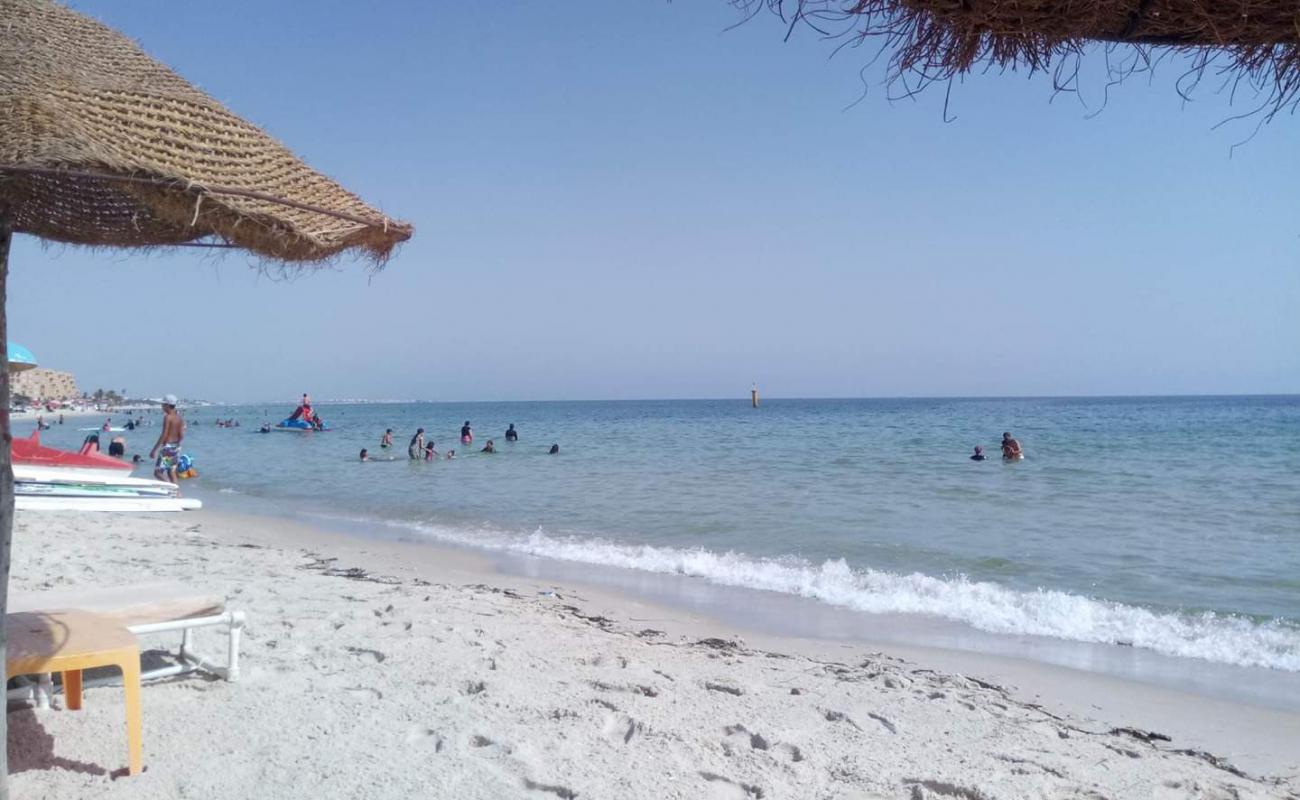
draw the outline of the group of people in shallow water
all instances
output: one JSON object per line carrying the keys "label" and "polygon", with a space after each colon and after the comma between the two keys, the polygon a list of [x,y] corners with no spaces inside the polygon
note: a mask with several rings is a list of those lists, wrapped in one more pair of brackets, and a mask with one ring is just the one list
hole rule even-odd
{"label": "group of people in shallow water", "polygon": [[[432,439],[426,440],[426,430],[422,427],[417,430],[408,443],[408,456],[410,460],[418,460],[431,461],[437,459],[449,460],[456,458],[456,450],[450,449],[440,455],[436,449],[436,444]],[[463,448],[473,444],[474,436],[471,422],[466,420],[460,431],[460,442]],[[381,438],[380,447],[386,449],[394,447],[393,429],[387,428]],[[519,438],[515,425],[510,423],[503,437],[509,443],[517,442]],[[480,453],[493,454],[497,452],[494,440],[489,439],[481,449]],[[361,461],[372,461],[368,449],[363,448],[359,457]],[[559,453],[559,443],[553,443],[547,453],[554,455]]]}
{"label": "group of people in shallow water", "polygon": [[[1024,454],[1021,445],[1009,432],[1004,432],[1001,443],[1002,459],[1009,461],[1014,461],[1024,459]],[[974,461],[985,461],[986,457],[981,446],[974,446],[974,454],[969,458]]]}
{"label": "group of people in shallow water", "polygon": [[[128,417],[127,421],[123,425],[124,430],[134,430],[139,427],[143,427],[145,423],[142,417],[137,419]],[[100,428],[101,432],[109,432],[113,429],[111,417],[107,417]],[[38,428],[43,430],[51,427],[43,422],[43,417],[38,417]],[[63,424],[62,416],[61,414],[59,424]]]}

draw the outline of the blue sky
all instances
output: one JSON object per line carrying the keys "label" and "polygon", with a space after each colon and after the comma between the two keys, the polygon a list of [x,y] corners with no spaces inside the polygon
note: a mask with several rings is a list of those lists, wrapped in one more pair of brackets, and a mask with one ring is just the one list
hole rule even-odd
{"label": "blue sky", "polygon": [[1173,89],[1179,66],[1113,90],[1100,115],[1101,82],[1091,75],[1083,98],[1052,95],[1050,78],[1022,73],[973,76],[954,88],[947,123],[941,86],[912,101],[890,101],[876,66],[860,102],[865,51],[841,51],[803,31],[786,43],[781,21],[765,15],[729,31],[739,14],[723,0],[571,0],[565,3],[97,2],[78,0],[73,6],[124,31],[157,57],[377,206],[416,225],[417,234],[377,276],[354,262],[291,281],[269,280],[239,254],[91,251],[18,239],[12,259],[8,306],[11,337],[34,350],[46,366],[75,370],[82,385],[227,400],[313,396],[455,400],[745,396],[754,380],[771,396],[991,395],[1300,392],[1300,209],[1295,118],[1283,116],[1233,153],[1253,124],[1214,125],[1246,107],[1208,93],[1185,105]]}

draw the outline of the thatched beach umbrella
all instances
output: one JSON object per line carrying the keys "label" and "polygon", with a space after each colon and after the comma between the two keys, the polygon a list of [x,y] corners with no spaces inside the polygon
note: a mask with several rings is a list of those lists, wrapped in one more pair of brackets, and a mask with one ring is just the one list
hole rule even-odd
{"label": "thatched beach umbrella", "polygon": [[[261,130],[239,118],[139,49],[132,41],[97,22],[47,0],[0,0],[0,339],[5,338],[4,291],[11,234],[24,233],[51,240],[85,245],[139,247],[204,242],[245,249],[275,262],[316,262],[352,249],[382,264],[397,244],[411,237],[412,226],[389,218],[302,162]],[[13,494],[10,446],[8,369],[0,369],[0,615],[4,613],[8,583]],[[0,781],[7,771],[0,748]],[[3,629],[0,625],[0,656],[3,652]]]}
{"label": "thatched beach umbrella", "polygon": [[1058,87],[1069,88],[1078,78],[1077,58],[1092,44],[1135,46],[1138,58],[1107,64],[1110,81],[1147,67],[1166,53],[1185,54],[1192,59],[1180,91],[1187,91],[1211,68],[1231,86],[1242,80],[1267,95],[1274,110],[1295,101],[1300,90],[1300,6],[1293,0],[973,0],[731,0],[734,5],[753,13],[765,6],[785,19],[790,27],[805,23],[824,35],[854,43],[876,40],[891,53],[891,76],[916,78],[913,89],[927,82],[947,80],[983,65],[1006,69],[1055,70]]}

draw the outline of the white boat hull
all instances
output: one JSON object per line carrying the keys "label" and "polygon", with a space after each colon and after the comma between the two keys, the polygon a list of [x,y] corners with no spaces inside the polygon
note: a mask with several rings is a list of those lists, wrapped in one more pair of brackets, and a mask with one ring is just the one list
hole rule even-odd
{"label": "white boat hull", "polygon": [[21,468],[25,469],[48,470],[64,473],[63,478],[71,477],[66,473],[75,473],[76,480],[91,480],[101,482],[114,482],[131,478],[131,470],[101,469],[90,467],[63,467],[41,466],[30,466],[22,464],[14,464],[13,469],[17,472]]}

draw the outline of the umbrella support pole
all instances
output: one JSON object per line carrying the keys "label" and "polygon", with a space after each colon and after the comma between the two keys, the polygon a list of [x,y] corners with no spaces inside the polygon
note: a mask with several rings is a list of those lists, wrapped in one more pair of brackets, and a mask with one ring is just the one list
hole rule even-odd
{"label": "umbrella support pole", "polygon": [[[6,611],[10,568],[10,553],[14,506],[14,495],[11,459],[10,394],[8,362],[0,358],[0,664],[4,660],[6,648],[4,619]],[[8,270],[8,259],[13,231],[13,220],[4,206],[0,204],[0,341],[7,345],[6,311],[5,307]],[[7,746],[0,747],[0,800],[9,800],[8,780]],[[7,715],[0,715],[0,745],[7,743]]]}

